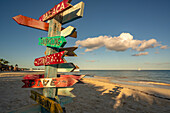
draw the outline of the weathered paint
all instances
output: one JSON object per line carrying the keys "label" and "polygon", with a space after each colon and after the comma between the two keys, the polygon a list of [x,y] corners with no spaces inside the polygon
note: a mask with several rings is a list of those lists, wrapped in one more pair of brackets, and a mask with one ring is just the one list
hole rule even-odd
{"label": "weathered paint", "polygon": [[85,75],[60,75],[60,77],[71,77],[77,80],[81,80]]}
{"label": "weathered paint", "polygon": [[[23,25],[25,26],[34,28],[46,31],[48,31],[49,25],[49,23],[43,22],[32,18],[21,15],[18,15],[12,18],[18,23],[18,24]],[[77,36],[77,31],[75,31],[68,37],[71,37],[76,38]],[[62,30],[66,29],[62,27],[61,30]]]}
{"label": "weathered paint", "polygon": [[61,31],[61,36],[67,37],[73,34],[76,29],[77,28],[75,28],[72,26],[68,26],[68,27]]}
{"label": "weathered paint", "polygon": [[14,110],[10,112],[7,113],[39,113],[41,110],[41,106],[38,104],[33,104],[31,105],[25,106],[21,108]]}
{"label": "weathered paint", "polygon": [[83,17],[84,7],[84,2],[81,2],[77,4],[67,10],[64,11],[63,14],[62,24],[65,24],[79,18]]}
{"label": "weathered paint", "polygon": [[26,84],[23,86],[21,87],[24,88],[38,88],[53,87],[67,87],[72,86],[79,81],[77,81],[77,80],[71,77],[60,77],[58,78],[43,78],[39,79],[27,80],[23,80],[21,81]]}
{"label": "weathered paint", "polygon": [[12,18],[18,23],[18,24],[30,27],[42,30],[48,31],[49,24],[45,22],[42,22],[38,20],[28,17],[22,15],[18,15]]}
{"label": "weathered paint", "polygon": [[32,90],[31,89],[31,94],[30,98],[31,98],[41,105],[43,107],[49,111],[49,112],[54,113],[63,113],[63,111],[59,103],[56,102],[38,93]]}
{"label": "weathered paint", "polygon": [[63,51],[61,52],[49,55],[43,57],[37,58],[34,60],[34,64],[35,66],[50,65],[64,63],[66,62],[63,60],[64,55],[65,57],[66,51]]}
{"label": "weathered paint", "polygon": [[79,47],[69,47],[65,48],[59,48],[60,53],[62,51],[67,51],[66,55],[64,56],[75,56],[73,57],[78,56],[73,52]]}
{"label": "weathered paint", "polygon": [[37,79],[44,78],[44,75],[42,74],[37,75],[33,74],[34,75],[26,75],[22,78],[25,80],[30,80]]}
{"label": "weathered paint", "polygon": [[61,48],[59,47],[64,47],[64,46],[67,42],[64,36],[56,36],[52,37],[43,37],[39,38],[39,45],[47,46],[52,47]]}
{"label": "weathered paint", "polygon": [[58,95],[72,97],[76,97],[73,93],[69,92],[71,91],[75,88],[58,88]]}
{"label": "weathered paint", "polygon": [[53,66],[58,67],[56,70],[58,71],[56,72],[73,72],[74,70],[75,69],[76,69],[75,65],[72,63],[65,63],[61,64],[57,64]]}
{"label": "weathered paint", "polygon": [[38,19],[41,21],[46,21],[52,18],[56,15],[60,13],[73,5],[69,4],[71,1],[72,0],[63,0],[63,1],[59,3],[59,4],[54,6],[54,7],[44,14]]}

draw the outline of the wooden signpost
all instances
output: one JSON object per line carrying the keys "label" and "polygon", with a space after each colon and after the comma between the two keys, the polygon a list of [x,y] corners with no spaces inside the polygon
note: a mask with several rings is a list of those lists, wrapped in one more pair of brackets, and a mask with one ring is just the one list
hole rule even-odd
{"label": "wooden signpost", "polygon": [[56,102],[38,93],[32,90],[31,89],[31,94],[30,98],[32,98],[34,100],[47,110],[51,113],[63,113],[63,111],[59,103]]}
{"label": "wooden signpost", "polygon": [[[70,91],[70,89],[58,89],[61,87],[66,87],[74,85],[79,80],[84,76],[65,75],[61,75],[61,77],[58,77],[58,72],[71,72],[75,70],[76,66],[72,63],[66,63],[66,60],[62,57],[67,56],[77,56],[73,51],[78,47],[60,48],[63,47],[66,43],[65,37],[70,37],[77,38],[77,35],[76,28],[69,26],[66,28],[62,28],[62,25],[82,17],[83,16],[84,8],[84,4],[85,3],[81,2],[73,6],[69,3],[73,0],[63,0],[63,1],[56,5],[51,9],[41,16],[38,20],[28,17],[21,15],[19,15],[12,18],[18,23],[18,24],[38,29],[46,31],[48,31],[48,36],[46,37],[39,38],[39,45],[47,46],[45,54],[46,56],[34,59],[34,65],[37,66],[45,66],[45,71],[44,75],[33,75],[29,75],[25,76],[23,82],[26,84],[22,87],[25,88],[43,88],[43,95],[40,94],[34,91],[31,91],[31,98],[41,105],[42,106],[41,111],[43,113],[63,113],[62,107],[63,107],[63,103],[67,103],[69,99],[65,98],[63,102],[57,100],[59,100],[58,96],[56,95],[60,94],[66,96],[74,97],[74,96]],[[61,102],[62,106],[61,108],[59,101],[60,102]],[[47,21],[48,20],[47,24],[45,21]],[[58,99],[55,98],[57,97]],[[71,99],[70,102],[72,101]]]}
{"label": "wooden signpost", "polygon": [[65,61],[64,62],[63,58],[66,53],[66,51],[61,51],[63,52],[56,53],[49,55],[43,57],[37,58],[34,60],[34,64],[35,66],[50,65],[64,63]]}
{"label": "wooden signpost", "polygon": [[63,37],[65,36],[56,36],[52,37],[43,37],[39,38],[39,45],[47,46],[52,47],[61,48],[59,47],[64,47],[64,46],[67,42],[65,38]]}
{"label": "wooden signpost", "polygon": [[77,82],[78,82],[77,80],[71,77],[61,77],[57,78],[44,78],[29,80],[23,80],[21,81],[26,84],[23,86],[21,87],[24,88],[38,88],[53,87],[67,87],[72,86]]}

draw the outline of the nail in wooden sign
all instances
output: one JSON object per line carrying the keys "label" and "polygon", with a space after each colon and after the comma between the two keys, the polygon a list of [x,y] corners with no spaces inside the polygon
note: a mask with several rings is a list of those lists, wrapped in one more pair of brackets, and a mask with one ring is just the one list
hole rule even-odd
{"label": "nail in wooden sign", "polygon": [[67,10],[66,9],[63,13],[63,17],[62,24],[65,24],[72,21],[77,19],[83,17],[84,7],[84,2],[81,2],[77,4]]}
{"label": "nail in wooden sign", "polygon": [[60,77],[58,78],[45,78],[30,80],[22,80],[23,83],[25,83],[25,85],[21,87],[24,88],[38,88],[53,87],[67,87],[72,86],[76,83],[79,82],[73,78],[69,77]]}
{"label": "nail in wooden sign", "polygon": [[56,102],[38,93],[32,90],[31,89],[31,94],[30,98],[31,98],[41,105],[43,107],[49,111],[49,112],[54,113],[63,113],[63,111],[59,103]]}
{"label": "nail in wooden sign", "polygon": [[64,46],[67,42],[64,36],[56,36],[52,37],[43,37],[39,38],[39,45],[47,46],[52,47],[61,48],[59,47],[64,47]]}
{"label": "nail in wooden sign", "polygon": [[58,64],[65,63],[65,61],[63,59],[64,55],[65,57],[66,51],[63,51],[61,52],[49,55],[43,57],[37,58],[34,60],[34,65],[36,66],[49,65]]}
{"label": "nail in wooden sign", "polygon": [[46,21],[52,18],[56,15],[60,13],[66,9],[72,6],[71,4],[68,4],[72,1],[70,0],[64,0],[57,5],[54,6],[56,7],[54,7],[50,10],[44,14],[38,19],[41,21]]}

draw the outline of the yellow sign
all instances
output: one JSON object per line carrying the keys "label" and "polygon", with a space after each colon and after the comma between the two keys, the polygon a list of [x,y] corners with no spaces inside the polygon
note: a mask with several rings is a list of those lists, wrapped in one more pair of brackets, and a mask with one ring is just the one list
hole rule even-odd
{"label": "yellow sign", "polygon": [[54,113],[63,113],[63,111],[60,105],[61,104],[59,104],[56,102],[38,93],[32,90],[31,89],[31,94],[30,98],[31,98],[41,105],[43,107],[49,111],[49,112]]}

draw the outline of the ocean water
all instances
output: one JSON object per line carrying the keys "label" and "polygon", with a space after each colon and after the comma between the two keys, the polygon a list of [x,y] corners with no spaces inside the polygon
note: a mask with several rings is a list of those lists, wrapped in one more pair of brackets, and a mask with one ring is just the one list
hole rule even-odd
{"label": "ocean water", "polygon": [[78,73],[81,74],[87,74],[91,76],[96,76],[107,77],[111,77],[111,81],[115,83],[120,83],[132,85],[142,86],[151,87],[155,87],[166,88],[170,89],[170,70],[143,70],[139,71],[135,70],[82,70]]}

